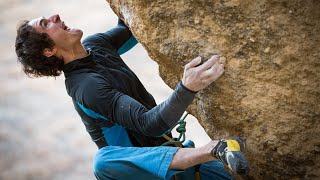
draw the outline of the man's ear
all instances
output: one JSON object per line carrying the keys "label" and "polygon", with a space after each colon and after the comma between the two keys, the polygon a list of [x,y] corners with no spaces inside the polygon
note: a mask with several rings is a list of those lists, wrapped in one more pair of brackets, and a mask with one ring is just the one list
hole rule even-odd
{"label": "man's ear", "polygon": [[56,54],[57,50],[57,48],[55,47],[51,48],[53,49],[47,48],[46,47],[43,51],[43,55],[47,57],[50,57]]}

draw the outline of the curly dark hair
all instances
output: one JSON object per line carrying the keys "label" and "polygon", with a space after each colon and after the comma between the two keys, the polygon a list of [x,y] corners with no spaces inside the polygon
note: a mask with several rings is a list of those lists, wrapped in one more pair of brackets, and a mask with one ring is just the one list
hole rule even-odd
{"label": "curly dark hair", "polygon": [[63,60],[58,58],[54,56],[48,57],[44,56],[43,53],[44,49],[47,48],[52,49],[56,43],[52,40],[47,33],[41,33],[37,32],[33,27],[29,25],[29,21],[25,20],[18,24],[16,41],[15,44],[15,49],[18,59],[21,63],[23,67],[23,71],[30,77],[55,76],[53,77],[59,76],[62,72],[62,68],[64,64]]}

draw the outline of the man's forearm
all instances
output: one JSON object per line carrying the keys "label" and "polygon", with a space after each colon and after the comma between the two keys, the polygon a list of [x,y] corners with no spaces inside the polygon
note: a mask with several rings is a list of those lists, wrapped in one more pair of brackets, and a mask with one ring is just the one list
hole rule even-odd
{"label": "man's forearm", "polygon": [[191,91],[187,89],[187,88],[183,86],[182,82],[179,82],[175,90],[171,96],[165,101],[163,103],[159,104],[157,108],[158,108],[161,116],[164,122],[171,128],[175,126],[179,119],[187,108],[192,102],[195,96],[196,92]]}
{"label": "man's forearm", "polygon": [[192,92],[186,89],[180,82],[171,96],[167,100],[160,104],[150,110],[147,109],[141,104],[130,97],[126,96],[119,97],[117,101],[117,105],[116,110],[114,114],[116,117],[116,123],[126,127],[133,130],[138,131],[143,134],[151,136],[160,136],[168,131],[169,129],[174,127],[186,109],[191,103],[195,96],[195,92]]}

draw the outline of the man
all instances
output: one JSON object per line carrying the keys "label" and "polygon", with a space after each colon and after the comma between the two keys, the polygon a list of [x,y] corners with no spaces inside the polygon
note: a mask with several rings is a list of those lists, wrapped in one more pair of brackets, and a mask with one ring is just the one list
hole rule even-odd
{"label": "man", "polygon": [[214,160],[219,159],[237,173],[244,174],[248,172],[248,166],[241,151],[243,144],[240,140],[214,140],[199,148],[184,148],[161,146],[166,140],[160,136],[166,134],[170,136],[168,130],[175,126],[181,116],[193,99],[196,93],[206,87],[221,76],[224,71],[224,67],[219,61],[219,56],[213,56],[202,65],[200,57],[194,59],[185,66],[183,78],[169,98],[157,106],[152,96],[145,89],[137,77],[123,61],[119,55],[127,51],[135,44],[135,40],[130,31],[120,19],[117,27],[105,33],[98,33],[88,37],[81,43],[82,31],[78,29],[69,27],[60,19],[59,15],[54,15],[48,18],[41,17],[21,23],[17,30],[16,49],[18,60],[22,63],[24,72],[30,76],[57,76],[64,72],[66,78],[65,82],[67,91],[73,102],[75,107],[92,139],[99,148],[94,160],[94,172],[97,179],[169,179],[176,175],[183,179],[194,178],[195,170],[194,166],[201,164],[199,171],[202,179],[232,179],[233,177],[223,169],[223,163]]}

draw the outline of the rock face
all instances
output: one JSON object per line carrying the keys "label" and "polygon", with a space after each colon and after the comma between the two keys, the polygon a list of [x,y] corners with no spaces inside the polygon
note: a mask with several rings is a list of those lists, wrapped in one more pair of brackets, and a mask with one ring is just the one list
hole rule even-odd
{"label": "rock face", "polygon": [[250,177],[257,179],[320,179],[320,68],[320,1],[316,0],[178,0],[171,1],[162,0],[107,0],[116,14],[124,20],[138,40],[143,45],[150,55],[160,66],[160,74],[166,83],[173,88],[181,78],[184,65],[199,54],[207,59],[211,54],[219,54],[225,57],[225,73],[221,78],[208,88],[199,93],[189,111],[196,116],[211,138],[228,138],[236,136],[241,136],[247,139],[246,155],[250,162]]}

